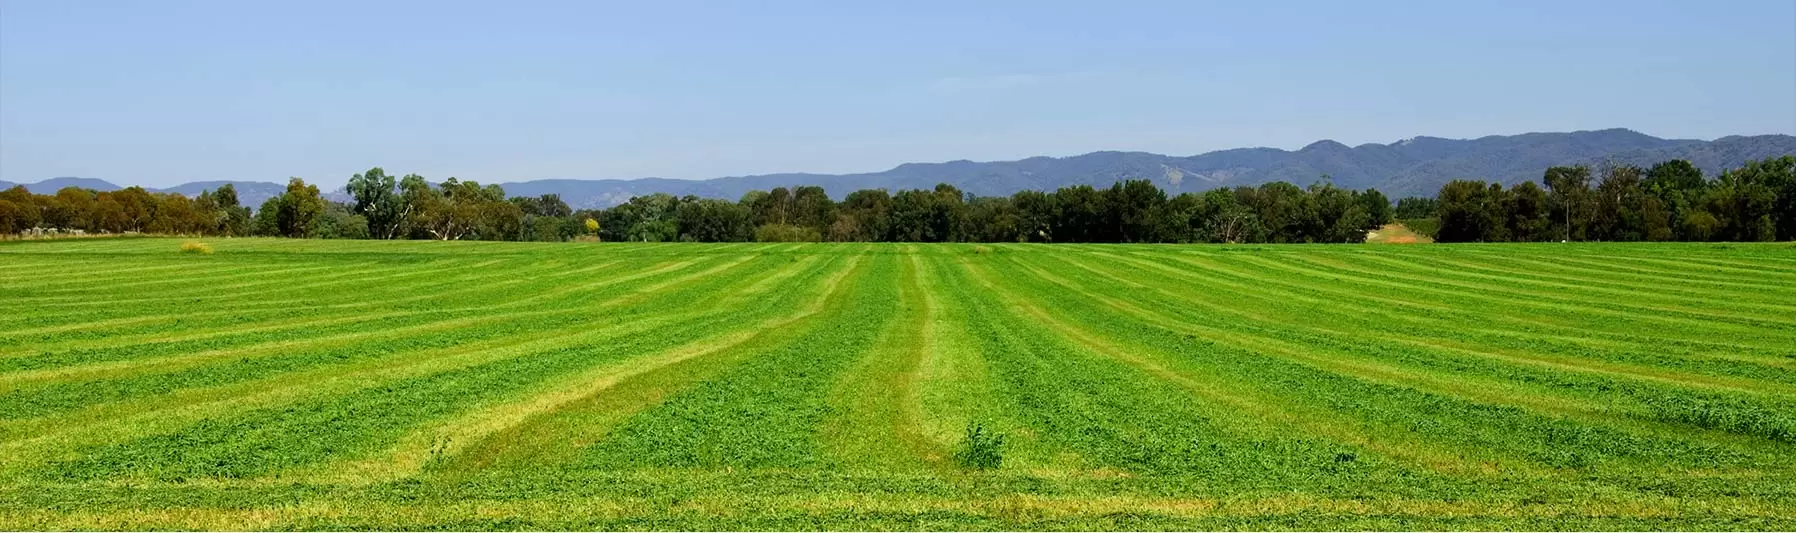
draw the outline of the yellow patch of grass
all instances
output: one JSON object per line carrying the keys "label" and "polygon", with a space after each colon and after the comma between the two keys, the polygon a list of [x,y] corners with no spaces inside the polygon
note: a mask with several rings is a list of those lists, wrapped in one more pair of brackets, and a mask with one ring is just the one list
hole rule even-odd
{"label": "yellow patch of grass", "polygon": [[1373,232],[1369,232],[1365,242],[1377,244],[1401,244],[1432,243],[1433,239],[1429,236],[1418,233],[1400,223],[1388,224]]}
{"label": "yellow patch of grass", "polygon": [[181,244],[180,249],[182,253],[209,255],[213,253],[213,248],[208,244],[192,241],[186,241]]}

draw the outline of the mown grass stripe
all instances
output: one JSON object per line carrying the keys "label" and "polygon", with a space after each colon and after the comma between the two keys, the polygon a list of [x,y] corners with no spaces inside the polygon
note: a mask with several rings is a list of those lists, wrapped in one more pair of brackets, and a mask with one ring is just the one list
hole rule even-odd
{"label": "mown grass stripe", "polygon": [[[1322,458],[1350,450],[1408,461],[1435,471],[1459,475],[1493,475],[1495,465],[1435,451],[1406,442],[1393,444],[1368,438],[1365,432],[1319,421],[1331,419],[1324,413],[1293,411],[1260,395],[1213,380],[1196,380],[1142,354],[1138,346],[1122,344],[1060,317],[1063,311],[1048,310],[1025,296],[1041,294],[1035,289],[1015,285],[1024,278],[1060,285],[1058,280],[1045,278],[1039,270],[1026,276],[1004,276],[987,270],[994,267],[963,259],[962,266],[987,290],[982,293],[1001,299],[1012,314],[1055,332],[1056,337],[1172,386],[1209,406],[1205,423],[1219,426],[1207,438],[1194,443],[1170,442],[1145,444],[1162,449],[1155,459],[1171,463],[1156,469],[1173,468],[1169,473],[1186,472],[1216,476],[1217,469],[1237,476],[1270,477],[1288,483],[1391,474],[1411,475],[1398,466],[1368,456],[1367,463],[1379,466],[1376,473],[1332,463]],[[1294,429],[1309,438],[1325,440],[1321,443],[1288,439]],[[1265,471],[1258,473],[1240,470],[1251,465]],[[1509,469],[1528,468],[1522,465],[1508,464]]]}
{"label": "mown grass stripe", "polygon": [[[1708,464],[1714,460],[1711,450],[1674,440],[1658,440],[1584,427],[1577,439],[1589,445],[1600,439],[1612,444],[1608,448],[1596,449],[1581,445],[1576,453],[1562,455],[1555,443],[1570,424],[1518,410],[1476,405],[1403,387],[1386,387],[1297,365],[1273,364],[1278,360],[1254,356],[1231,363],[1232,357],[1214,358],[1240,348],[1223,351],[1209,350],[1210,359],[1162,359],[1158,364],[1189,365],[1211,360],[1224,366],[1202,363],[1208,370],[1190,370],[1200,375],[1213,376],[1215,372],[1262,374],[1253,380],[1240,375],[1224,383],[1280,383],[1284,397],[1294,399],[1308,397],[1315,391],[1382,391],[1382,395],[1354,394],[1350,402],[1339,396],[1320,396],[1326,405],[1377,426],[1398,423],[1427,411],[1445,410],[1454,414],[1454,418],[1436,418],[1436,422],[1455,421],[1455,430],[1428,432],[1438,442],[1410,442],[1394,447],[1395,453],[1453,442],[1453,451],[1448,456],[1498,452],[1509,457],[1504,467],[1513,476],[1517,459],[1555,468],[1618,468],[1630,473],[1637,461],[1676,459],[1687,464]],[[1096,294],[1056,275],[1048,281],[1098,305],[1081,307],[1096,312],[1079,315],[1096,319],[1114,309],[1133,305]],[[1125,331],[1159,337],[1155,327],[1125,326],[1111,317],[1108,331]],[[1343,436],[1375,434],[1390,440],[1394,432],[1367,428],[1359,431],[1348,430]],[[1263,406],[1276,404],[1291,410],[1290,403],[1277,404],[1270,396],[1251,403]],[[1532,475],[1552,475],[1524,465],[1522,470]],[[1336,417],[1321,415],[1300,418],[1290,423]],[[1130,357],[1129,350],[1112,350],[1116,357]],[[1299,426],[1305,434],[1315,434],[1319,429]],[[1181,345],[1161,343],[1161,347],[1187,349]],[[1315,382],[1315,388],[1303,387],[1302,382]],[[1490,431],[1495,427],[1505,428],[1507,432]],[[1488,419],[1480,425],[1473,420]]]}
{"label": "mown grass stripe", "polygon": [[[852,271],[852,265],[823,282],[821,297],[797,307],[798,311],[715,331],[709,338],[617,364],[601,366],[569,376],[530,395],[411,432],[396,445],[373,456],[330,467],[312,478],[338,483],[357,484],[386,481],[421,472],[426,466],[437,465],[454,470],[486,466],[494,449],[516,454],[515,448],[542,447],[515,442],[523,437],[533,441],[548,440],[541,420],[567,411],[571,407],[590,402],[625,382],[693,359],[711,356],[765,339],[779,330],[816,317],[834,294],[843,276]],[[810,262],[795,263],[775,276],[790,277],[811,266]],[[786,311],[785,305],[773,305],[770,309]],[[746,294],[760,294],[754,286]],[[786,304],[785,299],[773,299],[775,303]],[[469,453],[470,459],[458,457]]]}
{"label": "mown grass stripe", "polygon": [[[1118,302],[1117,307],[1144,321],[1169,330],[1191,333],[1358,378],[1465,398],[1491,405],[1511,405],[1531,410],[1582,417],[1587,422],[1605,423],[1632,430],[1647,430],[1648,436],[1665,436],[1670,424],[1692,424],[1680,415],[1646,408],[1652,404],[1701,405],[1718,401],[1740,403],[1738,399],[1690,397],[1659,389],[1648,390],[1602,380],[1579,380],[1562,373],[1490,373],[1466,364],[1479,356],[1455,357],[1435,351],[1424,351],[1421,358],[1392,357],[1401,351],[1387,342],[1388,332],[1372,335],[1335,328],[1296,324],[1287,319],[1253,321],[1251,326],[1225,317],[1187,316],[1193,300],[1158,286],[1151,289],[1171,297],[1164,304],[1150,298],[1136,298],[1134,304]],[[1754,437],[1774,437],[1779,423],[1765,418],[1766,426],[1756,427],[1696,424],[1704,430],[1728,431]],[[1128,283],[1119,271],[1101,271],[1093,265],[1078,266],[1111,280]],[[1774,413],[1796,408],[1796,403],[1779,406],[1755,406],[1761,419]],[[1603,392],[1594,397],[1574,397],[1561,387],[1579,387]],[[1625,411],[1614,411],[1617,399],[1638,402]],[[1708,435],[1712,439],[1742,444],[1734,435]],[[1785,432],[1796,428],[1796,419],[1780,423]],[[1206,327],[1206,323],[1231,324],[1223,327]],[[1520,376],[1525,382],[1508,382]],[[1417,364],[1420,360],[1440,364]]]}
{"label": "mown grass stripe", "polygon": [[932,310],[919,280],[921,267],[915,255],[906,254],[900,276],[897,303],[901,311],[900,317],[881,331],[875,346],[841,376],[828,393],[830,403],[835,406],[835,414],[826,420],[822,437],[835,462],[843,467],[887,471],[943,469],[949,467],[947,443],[934,441],[923,426],[923,417],[919,410],[920,369],[933,354]]}
{"label": "mown grass stripe", "polygon": [[[1416,273],[1438,283],[1468,286],[1488,287],[1485,283],[1493,281],[1503,283],[1508,291],[1513,293],[1553,298],[1558,301],[1592,304],[1625,312],[1640,309],[1651,311],[1660,316],[1680,316],[1699,320],[1731,322],[1754,327],[1762,327],[1796,329],[1796,321],[1788,321],[1772,318],[1789,316],[1781,313],[1766,315],[1746,315],[1693,308],[1686,305],[1667,305],[1662,303],[1665,299],[1650,294],[1636,295],[1625,303],[1618,303],[1617,296],[1628,292],[1587,285],[1530,279],[1524,275],[1518,275],[1460,262],[1436,259],[1431,263],[1393,260],[1385,257],[1363,256],[1364,260],[1387,266],[1396,274]],[[1435,264],[1450,265],[1455,268],[1446,268]]]}
{"label": "mown grass stripe", "polygon": [[[1583,324],[1529,317],[1515,318],[1503,314],[1475,312],[1476,307],[1455,308],[1423,303],[1411,312],[1394,312],[1387,306],[1409,307],[1413,301],[1369,295],[1365,289],[1353,290],[1332,289],[1324,284],[1287,282],[1212,262],[1200,263],[1185,257],[1168,258],[1178,263],[1202,268],[1204,273],[1221,276],[1226,279],[1202,277],[1155,262],[1138,263],[1201,285],[1227,282],[1219,290],[1245,294],[1255,294],[1270,301],[1296,300],[1320,307],[1350,307],[1352,313],[1341,317],[1380,334],[1414,331],[1426,335],[1486,339],[1514,348],[1538,349],[1548,343],[1563,346],[1575,346],[1584,351],[1597,350],[1605,357],[1638,362],[1644,353],[1687,361],[1705,373],[1749,377],[1776,376],[1774,367],[1785,366],[1783,354],[1748,346],[1710,341],[1686,341],[1658,338],[1642,338],[1637,334],[1616,334],[1588,329]],[[1252,307],[1251,302],[1230,303],[1234,310]],[[1477,324],[1509,324],[1506,328],[1485,328]],[[1555,330],[1574,334],[1555,335]],[[1291,271],[1305,276],[1310,272]]]}

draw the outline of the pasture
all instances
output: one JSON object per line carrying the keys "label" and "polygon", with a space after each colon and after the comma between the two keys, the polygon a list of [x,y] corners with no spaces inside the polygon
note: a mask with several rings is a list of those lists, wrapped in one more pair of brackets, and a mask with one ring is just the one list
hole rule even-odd
{"label": "pasture", "polygon": [[1480,529],[1796,529],[1796,247],[1786,244],[1291,245],[1287,246],[486,243],[211,239],[205,252],[183,252],[178,238],[0,243],[0,529]]}

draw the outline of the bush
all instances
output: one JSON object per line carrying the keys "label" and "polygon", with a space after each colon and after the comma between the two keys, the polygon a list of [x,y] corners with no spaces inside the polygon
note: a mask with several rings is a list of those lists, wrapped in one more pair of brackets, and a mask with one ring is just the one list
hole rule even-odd
{"label": "bush", "polygon": [[786,224],[769,224],[758,227],[755,234],[755,240],[759,242],[821,242],[821,234],[817,229]]}
{"label": "bush", "polygon": [[1414,233],[1434,238],[1440,227],[1440,222],[1438,218],[1415,218],[1413,219],[1401,219],[1398,222],[1408,228]]}
{"label": "bush", "polygon": [[180,250],[183,253],[209,255],[213,253],[213,249],[208,244],[190,241],[182,243]]}
{"label": "bush", "polygon": [[980,470],[998,468],[1003,462],[1002,451],[1004,440],[1004,435],[989,432],[980,423],[969,423],[965,436],[953,452],[953,456],[957,464],[963,468]]}

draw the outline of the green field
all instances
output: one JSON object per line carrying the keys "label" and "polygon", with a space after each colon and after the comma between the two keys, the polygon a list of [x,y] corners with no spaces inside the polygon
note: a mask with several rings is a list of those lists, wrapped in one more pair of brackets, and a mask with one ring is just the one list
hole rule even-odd
{"label": "green field", "polygon": [[[1796,248],[1788,244],[1291,245],[1273,246],[477,243],[216,239],[211,254],[182,253],[180,239],[96,239],[0,244],[0,529],[1415,529],[1796,529]],[[996,468],[978,467],[967,451],[996,452]],[[971,426],[1003,443],[968,446]]]}

